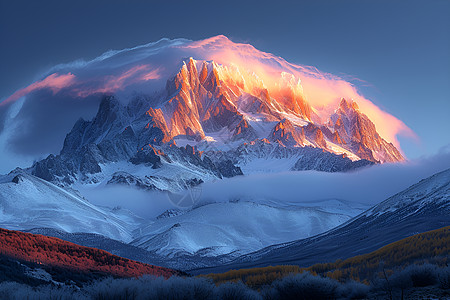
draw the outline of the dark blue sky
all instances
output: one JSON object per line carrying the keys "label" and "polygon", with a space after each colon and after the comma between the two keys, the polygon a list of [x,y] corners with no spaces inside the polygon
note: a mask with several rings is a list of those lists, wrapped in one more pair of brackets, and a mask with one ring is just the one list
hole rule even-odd
{"label": "dark blue sky", "polygon": [[224,34],[236,42],[247,42],[264,51],[273,53],[295,63],[315,66],[321,70],[346,77],[356,76],[368,84],[358,84],[363,94],[387,111],[403,121],[419,135],[421,143],[417,144],[411,140],[400,139],[403,148],[409,158],[437,152],[439,148],[450,143],[450,120],[448,116],[450,109],[450,0],[396,1],[341,0],[337,1],[224,1],[220,2],[208,1],[11,1],[0,0],[0,99],[6,98],[16,90],[30,83],[40,74],[56,64],[71,61],[79,58],[90,59],[110,49],[120,49],[150,42],[165,37],[174,38],[181,37],[196,40],[220,34]]}

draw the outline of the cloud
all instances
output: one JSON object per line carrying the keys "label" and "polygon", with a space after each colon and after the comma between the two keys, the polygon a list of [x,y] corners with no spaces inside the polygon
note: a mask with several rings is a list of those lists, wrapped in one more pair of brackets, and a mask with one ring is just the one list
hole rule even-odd
{"label": "cloud", "polygon": [[340,95],[344,98],[351,99],[358,103],[360,110],[368,116],[370,120],[374,123],[379,134],[388,141],[393,143],[396,147],[400,149],[400,143],[398,142],[397,135],[401,135],[417,139],[416,134],[400,120],[394,116],[382,110],[369,100],[359,94],[356,88],[350,83],[338,78],[319,78],[303,76],[302,83],[306,97],[311,103],[315,107],[325,116],[330,115],[334,109],[338,107],[339,99],[335,96]]}
{"label": "cloud", "polygon": [[281,203],[292,203],[310,202],[327,199],[340,199],[358,203],[374,205],[403,190],[423,179],[443,170],[450,168],[450,147],[446,147],[439,153],[430,157],[423,157],[416,160],[403,163],[377,165],[354,172],[344,173],[329,173],[313,171],[290,172],[270,174],[262,174],[231,178],[203,184],[202,189],[202,201],[228,201],[234,199],[252,199],[257,202],[271,200]]}
{"label": "cloud", "polygon": [[[35,159],[47,154],[59,152],[65,135],[79,117],[90,118],[95,115],[101,95],[105,93],[116,93],[121,101],[127,102],[134,92],[152,94],[163,89],[168,78],[174,76],[181,66],[182,60],[191,57],[200,60],[213,60],[220,64],[231,65],[230,70],[238,66],[237,72],[245,75],[245,80],[249,90],[261,82],[270,90],[271,94],[282,98],[283,94],[279,90],[282,85],[295,85],[292,91],[296,94],[303,94],[308,102],[326,119],[343,97],[357,101],[361,110],[373,120],[381,136],[400,147],[396,137],[400,134],[411,136],[416,136],[402,121],[382,110],[359,93],[351,83],[337,76],[320,71],[313,67],[292,64],[277,56],[257,50],[252,45],[234,43],[222,35],[195,42],[183,39],[172,40],[164,39],[154,43],[116,51],[109,51],[90,61],[78,60],[74,62],[55,66],[39,80],[16,92],[0,104],[0,140],[7,136],[13,138],[3,143],[11,150],[9,155],[21,154],[32,155]],[[17,114],[6,127],[5,121],[11,113],[12,104],[20,99],[25,103]],[[301,86],[297,85],[300,79]],[[62,130],[67,130],[63,135]]]}
{"label": "cloud", "polygon": [[[132,48],[115,51],[109,51],[89,62],[78,61],[68,64],[56,66],[52,69],[66,74],[53,73],[42,79],[16,92],[0,104],[4,105],[37,90],[46,88],[51,89],[54,94],[65,88],[71,88],[75,96],[84,97],[97,93],[113,93],[124,89],[137,83],[144,83],[149,80],[165,79],[174,74],[174,69],[163,74],[161,70],[163,65],[175,65],[168,63],[173,51],[178,49],[175,60],[177,65],[182,58],[191,56],[197,59],[214,60],[221,64],[235,64],[243,71],[248,70],[255,73],[264,83],[275,94],[282,73],[288,72],[301,80],[304,94],[308,102],[315,108],[325,121],[337,106],[342,97],[356,101],[361,109],[375,124],[378,132],[388,141],[392,142],[399,148],[397,135],[401,134],[410,137],[416,137],[413,131],[397,118],[382,110],[358,92],[356,88],[349,82],[338,76],[319,71],[316,67],[296,65],[288,62],[283,59],[272,54],[263,52],[247,44],[234,43],[224,36],[218,36],[207,39],[193,42],[184,39],[172,40],[163,39],[157,42]],[[153,62],[154,66],[148,64],[149,60]],[[81,73],[75,77],[74,72]]]}
{"label": "cloud", "polygon": [[56,73],[49,75],[43,79],[35,82],[26,87],[19,90],[2,102],[0,102],[0,105],[6,105],[39,90],[47,89],[51,91],[54,95],[64,89],[68,90],[73,96],[85,98],[93,94],[104,94],[113,93],[120,90],[124,90],[128,86],[142,81],[155,80],[160,78],[160,68],[152,69],[150,65],[137,65],[127,69],[118,75],[106,75],[98,77],[92,77],[80,80],[73,74],[69,72],[69,73],[60,75]]}
{"label": "cloud", "polygon": [[42,89],[26,96],[26,97],[0,108],[0,115],[4,115],[4,130],[0,132],[0,173],[6,173],[17,167],[27,168],[36,160],[44,158],[51,153],[58,154],[62,148],[64,139],[66,135],[72,128],[76,121],[81,117],[87,120],[92,119],[98,109],[100,98],[95,96],[91,96],[86,98],[75,98],[62,92],[53,95],[52,91],[47,89]]}
{"label": "cloud", "polygon": [[90,79],[78,85],[73,91],[78,97],[86,97],[93,94],[104,94],[113,93],[124,89],[130,85],[144,81],[160,79],[160,68],[151,70],[153,69],[149,65],[137,65],[125,71],[118,75],[107,75],[99,79]]}
{"label": "cloud", "polygon": [[[359,93],[353,84],[338,76],[320,71],[316,68],[311,66],[303,66],[290,63],[281,58],[269,53],[262,52],[250,45],[234,43],[224,36],[219,36],[179,46],[181,48],[195,49],[208,58],[222,64],[234,64],[254,72],[267,85],[270,90],[275,88],[271,83],[277,83],[283,72],[289,72],[300,80],[306,100],[317,110],[323,121],[327,121],[328,116],[337,108],[341,98],[351,99],[357,102],[361,111],[367,115],[374,123],[380,135],[401,150],[397,136],[401,135],[417,139],[416,134],[403,122],[394,116],[382,110],[369,100]],[[356,77],[351,77],[355,82]]]}
{"label": "cloud", "polygon": [[0,102],[0,105],[5,105],[15,101],[22,97],[23,97],[32,92],[39,90],[46,89],[50,89],[54,94],[58,92],[62,89],[71,86],[75,81],[75,76],[71,73],[64,74],[60,75],[56,73],[54,73],[41,80],[35,82],[26,87],[19,90],[9,97],[2,102]]}
{"label": "cloud", "polygon": [[[123,70],[117,74],[96,76],[92,73],[89,77],[83,76],[78,76],[71,72],[61,74],[53,73],[16,92],[0,104],[0,151],[2,155],[2,159],[7,158],[8,162],[3,162],[0,167],[0,172],[6,172],[17,166],[25,167],[34,160],[43,158],[51,153],[56,154],[61,150],[65,136],[70,131],[74,124],[80,117],[89,120],[94,117],[102,94],[114,93],[125,89],[129,86],[137,83],[150,81],[159,79],[161,68],[153,68],[147,64],[141,64]],[[21,100],[19,105],[15,105],[18,101]],[[12,161],[17,165],[11,165]]]}
{"label": "cloud", "polygon": [[[377,165],[354,172],[346,173],[330,173],[311,171],[305,171],[247,175],[204,183],[197,187],[200,196],[195,205],[200,205],[213,202],[246,201],[284,207],[291,205],[300,206],[304,203],[308,206],[315,202],[332,199],[348,201],[356,207],[371,207],[402,191],[421,180],[446,169],[450,168],[450,144],[435,155],[419,159],[405,163]],[[168,209],[176,208],[166,193],[140,190],[128,187],[118,186],[100,186],[96,187],[80,186],[76,188],[91,202],[97,205],[112,207],[119,206],[133,211],[136,215],[146,218],[154,218]]]}
{"label": "cloud", "polygon": [[110,207],[108,208],[121,207],[130,210],[139,216],[146,219],[155,218],[166,210],[169,209],[175,208],[170,202],[164,193],[156,192],[150,192],[141,190],[134,188],[115,185],[117,186],[103,186],[96,188],[81,186],[78,188],[82,195],[92,203],[99,206]]}

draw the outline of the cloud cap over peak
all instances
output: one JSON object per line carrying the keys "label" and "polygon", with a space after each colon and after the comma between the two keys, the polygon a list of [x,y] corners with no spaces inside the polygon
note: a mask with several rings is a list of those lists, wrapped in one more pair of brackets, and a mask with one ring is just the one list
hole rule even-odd
{"label": "cloud cap over peak", "polygon": [[[115,93],[123,100],[127,100],[134,92],[151,94],[164,88],[167,80],[176,74],[186,58],[192,57],[197,60],[213,61],[217,63],[235,68],[241,73],[253,74],[270,90],[278,89],[283,73],[292,76],[292,82],[298,83],[304,96],[324,122],[338,105],[341,98],[352,99],[357,102],[361,110],[375,123],[377,130],[383,138],[400,148],[397,138],[398,134],[414,136],[413,132],[402,121],[381,109],[358,92],[354,85],[338,76],[320,71],[313,67],[292,64],[277,56],[258,50],[249,44],[235,43],[222,34],[205,40],[193,41],[185,39],[162,39],[156,42],[121,50],[111,50],[90,61],[77,60],[71,63],[57,65],[35,82],[17,91],[0,103],[0,114],[9,116],[9,128],[4,127],[0,134],[0,138],[13,152],[21,153],[21,147],[14,147],[19,141],[28,142],[27,155],[33,152],[33,141],[29,136],[56,135],[58,140],[64,138],[63,130],[66,134],[79,117],[90,118],[95,114],[96,106],[85,99],[96,99],[93,104],[97,104],[102,93]],[[35,126],[38,119],[30,108],[34,106],[30,101],[38,101],[41,109],[39,112],[51,128],[58,128],[62,132],[36,131],[43,126]],[[55,151],[56,147],[53,142],[36,149],[35,154],[41,156]],[[46,114],[46,106],[55,104],[56,102],[66,116],[63,120],[55,117],[55,109],[48,109],[53,115]],[[13,134],[14,139],[6,141],[5,130],[12,130],[21,129]],[[65,102],[78,107],[69,111],[63,109]],[[11,109],[18,100],[24,101],[24,105],[15,105],[16,112],[12,114]],[[47,91],[45,99],[41,97]],[[62,145],[62,139],[57,146]],[[23,141],[26,135],[27,140]]]}

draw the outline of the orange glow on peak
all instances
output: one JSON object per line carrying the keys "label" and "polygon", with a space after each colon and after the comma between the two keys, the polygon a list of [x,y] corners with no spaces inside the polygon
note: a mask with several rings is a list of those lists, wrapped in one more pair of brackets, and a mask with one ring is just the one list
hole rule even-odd
{"label": "orange glow on peak", "polygon": [[[95,94],[140,90],[153,92],[154,87],[163,89],[166,81],[180,71],[180,62],[189,58],[197,69],[200,82],[204,82],[212,67],[220,80],[226,83],[229,88],[226,93],[235,94],[236,98],[245,93],[255,96],[271,105],[274,111],[291,112],[308,121],[321,122],[325,124],[338,106],[341,98],[351,99],[357,103],[361,112],[365,114],[373,121],[379,134],[388,141],[392,142],[400,150],[397,135],[402,134],[414,137],[415,133],[401,121],[378,107],[368,99],[361,95],[353,84],[340,77],[320,71],[313,67],[293,64],[275,55],[258,50],[250,44],[236,43],[221,35],[198,41],[166,41],[162,44],[155,43],[107,54],[84,64],[69,64],[59,68],[62,74],[53,73],[16,92],[4,101],[0,105],[10,103],[34,91],[48,89],[55,94],[63,90],[74,97],[85,97]],[[316,114],[320,120],[315,119]]]}
{"label": "orange glow on peak", "polygon": [[[400,134],[412,137],[416,137],[415,133],[400,120],[381,109],[359,93],[353,84],[337,76],[320,71],[314,67],[297,65],[288,62],[283,59],[272,54],[260,51],[248,44],[234,43],[222,34],[211,38],[182,45],[177,47],[196,51],[200,59],[212,60],[223,66],[231,66],[239,71],[239,75],[243,77],[246,92],[259,96],[254,88],[264,86],[269,90],[270,96],[279,100],[287,87],[295,96],[304,97],[321,119],[324,124],[338,106],[341,98],[352,99],[358,104],[361,112],[365,114],[371,119],[380,135],[400,149],[396,135]],[[234,75],[238,75],[236,71]]]}

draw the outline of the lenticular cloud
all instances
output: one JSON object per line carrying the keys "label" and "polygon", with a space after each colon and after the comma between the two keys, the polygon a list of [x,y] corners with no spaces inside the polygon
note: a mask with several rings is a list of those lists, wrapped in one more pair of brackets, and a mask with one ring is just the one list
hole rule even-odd
{"label": "lenticular cloud", "polygon": [[[255,81],[262,83],[271,93],[277,93],[286,82],[296,87],[295,91],[299,93],[310,103],[316,114],[324,123],[337,106],[341,98],[352,99],[357,102],[361,110],[375,123],[377,130],[383,138],[399,147],[397,134],[415,135],[412,131],[400,120],[382,110],[359,93],[351,83],[337,76],[322,72],[313,67],[294,65],[277,56],[257,50],[252,45],[235,43],[224,36],[218,36],[199,41],[191,41],[184,39],[169,40],[163,39],[157,42],[118,51],[109,51],[95,59],[90,61],[77,61],[67,64],[58,65],[53,68],[39,80],[17,91],[0,103],[0,114],[9,116],[9,128],[4,127],[0,135],[0,139],[5,141],[2,146],[15,146],[5,140],[5,131],[14,128],[21,128],[14,134],[14,141],[20,141],[20,135],[33,136],[56,134],[61,139],[79,117],[90,118],[95,113],[96,105],[89,104],[85,99],[97,99],[103,94],[116,94],[124,101],[137,94],[154,94],[163,89],[168,79],[175,75],[186,59],[192,57],[197,60],[214,61],[229,68],[229,76],[239,75],[243,78],[246,89],[250,90]],[[53,132],[37,132],[39,126],[32,126],[36,122],[34,113],[25,103],[38,100],[41,109],[42,119],[49,123],[49,128],[58,128]],[[68,101],[77,108],[70,111],[56,111],[65,115],[63,119],[55,117],[55,109],[44,109],[52,105],[56,102]],[[57,148],[49,145],[47,151],[41,149],[35,154],[43,155]],[[25,104],[14,108],[14,115],[10,110],[20,98]],[[53,113],[46,116],[46,110]],[[34,147],[31,142],[27,147]]]}

